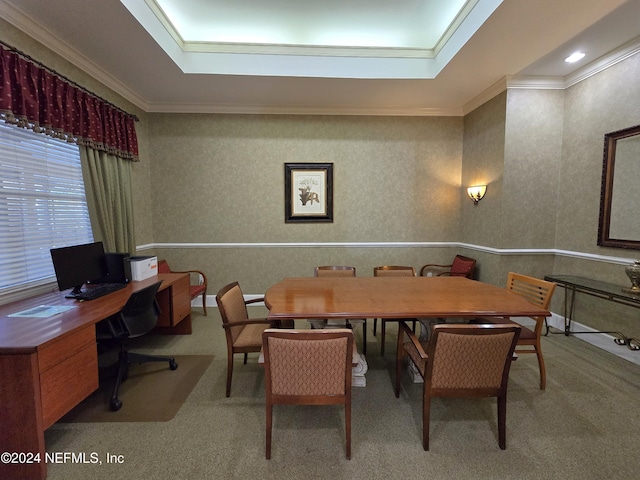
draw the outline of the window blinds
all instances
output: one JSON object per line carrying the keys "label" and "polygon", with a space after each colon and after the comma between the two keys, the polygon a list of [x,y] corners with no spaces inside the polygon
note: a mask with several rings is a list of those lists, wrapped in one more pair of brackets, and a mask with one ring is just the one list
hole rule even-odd
{"label": "window blinds", "polygon": [[21,128],[0,124],[0,295],[55,279],[55,275],[49,250],[52,248],[92,242],[93,238],[86,201],[78,146]]}

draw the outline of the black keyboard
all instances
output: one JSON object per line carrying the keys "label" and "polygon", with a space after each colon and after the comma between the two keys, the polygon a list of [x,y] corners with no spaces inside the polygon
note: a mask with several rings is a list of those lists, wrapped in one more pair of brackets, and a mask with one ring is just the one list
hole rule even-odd
{"label": "black keyboard", "polygon": [[92,285],[83,290],[79,294],[75,294],[74,297],[78,300],[92,300],[109,294],[113,292],[117,291],[126,287],[128,285],[125,283],[106,283],[104,284],[100,284]]}

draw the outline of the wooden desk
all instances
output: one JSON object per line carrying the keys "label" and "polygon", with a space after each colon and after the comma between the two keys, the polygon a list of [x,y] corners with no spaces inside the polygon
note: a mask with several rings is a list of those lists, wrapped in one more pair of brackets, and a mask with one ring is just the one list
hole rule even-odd
{"label": "wooden desk", "polygon": [[[131,293],[161,280],[157,298],[162,310],[158,323],[160,332],[191,333],[189,274],[163,274],[142,281],[131,283],[124,289],[94,300],[82,302],[65,298],[62,293],[54,292],[0,306],[0,452],[13,452],[24,455],[31,463],[0,463],[0,479],[46,479],[44,431],[91,393],[98,388],[98,369],[95,324],[121,310]],[[71,310],[46,318],[8,316],[40,305],[53,306],[73,306]]]}
{"label": "wooden desk", "polygon": [[551,316],[550,312],[533,304],[511,291],[484,283],[460,277],[361,277],[349,278],[307,277],[285,279],[269,288],[265,295],[265,304],[270,310],[268,319],[333,318],[420,318],[498,316],[512,317],[521,316]]}

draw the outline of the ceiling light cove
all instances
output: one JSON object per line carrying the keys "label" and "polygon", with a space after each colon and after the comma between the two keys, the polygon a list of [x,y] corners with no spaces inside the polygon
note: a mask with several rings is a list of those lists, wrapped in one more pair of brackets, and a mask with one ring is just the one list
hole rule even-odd
{"label": "ceiling light cove", "polygon": [[351,6],[342,0],[254,0],[250,2],[221,0],[119,0],[184,73],[208,74],[290,76],[341,78],[389,78],[430,79],[437,75],[500,5],[502,0],[368,0],[365,10],[360,2]]}

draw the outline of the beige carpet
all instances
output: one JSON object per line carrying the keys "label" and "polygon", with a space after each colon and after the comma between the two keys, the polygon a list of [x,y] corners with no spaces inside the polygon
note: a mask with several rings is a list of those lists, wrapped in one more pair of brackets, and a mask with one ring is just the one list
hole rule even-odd
{"label": "beige carpet", "polygon": [[113,412],[108,408],[113,386],[113,379],[101,380],[100,388],[63,417],[59,422],[72,423],[103,422],[166,422],[173,418],[211,363],[214,355],[184,355],[175,357],[179,367],[172,372],[166,363],[151,363],[131,365],[129,372],[129,378],[120,386],[119,397],[123,404],[119,411]]}

